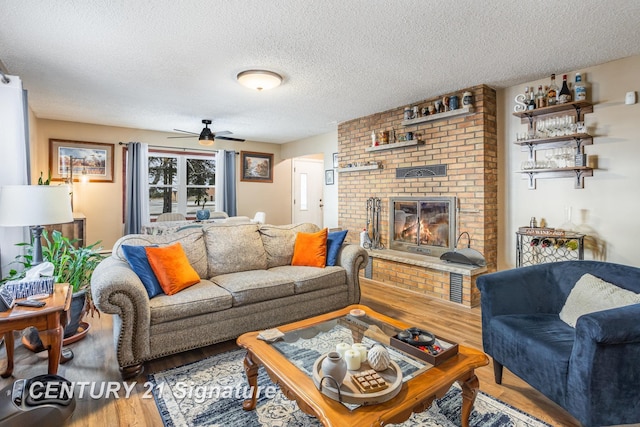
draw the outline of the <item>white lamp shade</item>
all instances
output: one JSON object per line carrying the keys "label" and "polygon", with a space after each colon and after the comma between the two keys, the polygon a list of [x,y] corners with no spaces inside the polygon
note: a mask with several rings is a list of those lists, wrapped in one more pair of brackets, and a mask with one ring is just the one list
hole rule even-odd
{"label": "white lamp shade", "polygon": [[237,76],[239,83],[246,87],[260,91],[274,88],[280,85],[282,81],[282,76],[273,72],[265,70],[248,70],[240,73]]}
{"label": "white lamp shade", "polygon": [[71,200],[68,186],[28,185],[9,185],[0,187],[0,226],[30,226],[56,224],[73,222],[73,214],[71,208]]}

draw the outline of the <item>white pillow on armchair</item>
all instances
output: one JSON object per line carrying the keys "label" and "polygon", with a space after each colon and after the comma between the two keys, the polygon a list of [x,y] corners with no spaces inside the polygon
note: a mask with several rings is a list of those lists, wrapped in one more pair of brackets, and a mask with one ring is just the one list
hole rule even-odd
{"label": "white pillow on armchair", "polygon": [[571,291],[559,315],[561,320],[574,328],[579,317],[585,314],[640,303],[640,295],[625,289],[619,287],[587,273],[582,276],[576,283],[574,287]]}

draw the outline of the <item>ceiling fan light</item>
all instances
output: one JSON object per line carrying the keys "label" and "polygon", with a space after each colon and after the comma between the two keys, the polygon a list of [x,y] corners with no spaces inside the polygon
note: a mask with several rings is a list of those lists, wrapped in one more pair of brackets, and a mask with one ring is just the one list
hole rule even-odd
{"label": "ceiling fan light", "polygon": [[238,82],[244,86],[259,91],[271,89],[279,86],[282,82],[283,78],[277,73],[265,70],[247,70],[238,74],[237,77]]}
{"label": "ceiling fan light", "polygon": [[215,140],[215,136],[208,127],[205,127],[202,131],[199,137],[199,144],[205,146],[209,146],[213,145]]}

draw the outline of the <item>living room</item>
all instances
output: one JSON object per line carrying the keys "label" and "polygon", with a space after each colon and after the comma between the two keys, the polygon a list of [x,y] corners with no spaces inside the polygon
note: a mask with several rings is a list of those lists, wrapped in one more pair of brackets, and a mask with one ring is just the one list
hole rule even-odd
{"label": "living room", "polygon": [[[168,139],[181,135],[172,129],[200,132],[202,118],[212,117],[215,129],[228,129],[245,142],[216,139],[213,149],[273,154],[273,183],[247,182],[237,178],[237,215],[251,218],[258,211],[265,212],[268,224],[285,225],[293,222],[292,178],[295,159],[307,156],[322,157],[323,171],[332,171],[334,183],[322,185],[323,227],[349,230],[345,242],[359,244],[361,231],[368,225],[367,198],[382,198],[381,242],[386,248],[390,243],[389,197],[427,195],[437,197],[456,196],[460,211],[456,235],[468,231],[471,247],[480,250],[487,260],[486,272],[509,270],[519,266],[517,231],[536,218],[538,224],[557,229],[571,224],[587,237],[582,245],[585,259],[640,267],[640,256],[634,248],[637,226],[631,213],[640,210],[636,187],[640,173],[633,159],[640,153],[637,141],[639,103],[624,103],[629,91],[637,98],[640,67],[637,28],[624,19],[613,27],[613,36],[582,34],[572,43],[528,42],[506,55],[514,65],[486,77],[474,77],[476,56],[466,50],[465,67],[444,69],[406,65],[416,74],[411,88],[392,97],[384,88],[363,87],[359,91],[376,92],[368,108],[356,108],[330,87],[341,75],[295,75],[276,59],[244,58],[245,66],[274,67],[285,76],[280,87],[241,96],[252,101],[251,106],[229,101],[237,93],[248,90],[236,82],[236,62],[227,70],[213,72],[205,81],[192,82],[194,100],[200,91],[208,94],[191,105],[179,92],[150,98],[143,107],[137,107],[134,94],[117,107],[127,112],[127,120],[95,115],[93,120],[62,103],[51,107],[51,98],[42,98],[52,83],[43,64],[9,45],[30,37],[17,30],[30,8],[15,7],[1,21],[3,29],[0,35],[8,44],[0,52],[7,76],[19,78],[28,93],[28,130],[31,184],[51,169],[50,140],[92,142],[113,145],[113,182],[76,182],[73,189],[73,210],[86,216],[86,242],[98,242],[108,252],[123,235],[124,148],[117,143],[139,141],[152,146],[202,150],[196,139]],[[513,115],[517,97],[527,87],[548,86],[553,72],[559,87],[564,73],[572,84],[578,71],[586,79],[592,111],[585,109],[583,119],[591,139],[582,146],[593,175],[548,177],[527,172],[528,146],[515,143],[529,122]],[[434,276],[406,281],[390,276],[383,278],[375,275],[398,268],[401,263],[381,264],[381,257],[371,257],[373,281],[361,271],[362,302],[409,322],[420,322],[421,308],[401,306],[411,303],[411,294],[426,306],[465,320],[453,337],[463,344],[465,334],[475,337],[464,343],[481,349],[479,295],[470,278],[462,283],[470,289],[461,304],[451,303],[447,294],[426,285]],[[468,91],[474,94],[473,114],[446,121],[447,125],[483,122],[484,129],[474,130],[483,146],[468,180],[452,186],[448,177],[397,179],[397,168],[447,163],[451,175],[472,150],[458,139],[430,134],[432,128],[403,126],[405,107],[427,107],[446,96],[462,96]],[[59,369],[78,379],[85,370],[98,369],[109,381],[119,379],[113,346],[111,315],[88,319],[93,328],[85,341],[74,344],[75,358]],[[480,389],[509,403],[553,425],[579,425],[570,415],[515,377],[513,389],[504,392],[494,383],[491,372],[480,375]],[[156,411],[156,405],[136,402],[129,414],[126,401],[84,401],[79,414],[88,415],[92,423],[117,417],[122,425],[134,419],[136,411]],[[419,146],[371,152],[371,133],[395,129],[396,139],[407,131],[416,132]],[[234,347],[229,343],[151,362],[151,370],[161,371]],[[46,352],[34,355],[16,345],[16,377],[44,372]],[[82,51],[60,49],[71,64],[56,81],[78,97],[69,85],[77,76],[79,67],[93,68],[72,58],[93,52],[89,42]],[[267,111],[284,100],[292,105],[278,113],[301,126],[272,136]],[[307,130],[294,111],[301,106],[292,96],[304,94],[323,107]],[[114,64],[117,75],[107,79],[83,77],[77,83],[96,85],[103,97],[127,80],[126,75]],[[169,66],[150,72],[148,86],[170,86],[173,73],[187,72],[172,60]],[[95,38],[116,51],[129,36],[96,25]],[[378,67],[399,68],[397,52],[385,51],[361,55]],[[153,105],[182,112],[173,116],[146,116],[145,123],[136,124],[136,108],[149,111]],[[548,55],[545,69],[535,68],[535,59],[550,50],[575,49],[579,55]],[[407,58],[423,48],[420,34],[409,31],[410,41],[402,53]],[[344,171],[349,163],[379,161],[381,168],[362,171]],[[306,23],[309,15],[317,13],[329,22],[333,17],[313,8],[288,13]],[[2,273],[15,248],[2,234]],[[328,115],[319,97],[338,99],[332,107],[346,106],[340,114]],[[234,121],[207,104],[218,103],[242,118]],[[406,18],[410,11],[428,21],[420,5],[412,5],[403,13],[393,10]],[[441,334],[454,319],[435,320],[434,332]],[[350,71],[349,83],[367,67],[340,67],[341,72]],[[522,38],[539,36],[505,29],[505,37]],[[637,16],[637,5],[627,1],[624,16]],[[457,28],[467,21],[453,22],[452,15],[435,15],[448,19],[446,27]],[[225,85],[222,95],[208,93],[205,86]],[[390,18],[375,6],[376,26]],[[582,19],[599,26],[592,13],[576,13]],[[612,19],[596,2],[580,8],[595,10]],[[148,59],[140,52],[141,58],[129,66],[144,68]],[[539,152],[535,160],[555,155],[553,148]],[[147,423],[160,421],[156,413],[143,416]],[[453,47],[469,42],[469,35],[451,43]],[[225,17],[239,19],[241,6]],[[101,96],[93,94],[88,103],[101,104]],[[19,371],[25,362],[39,368]],[[466,3],[459,10],[484,8]],[[530,18],[510,10],[520,22]],[[393,295],[398,301],[385,301],[385,294]],[[294,32],[282,37],[306,37]],[[272,26],[282,18],[271,16]],[[86,366],[82,356],[94,359]],[[349,127],[355,123],[362,126],[355,131]],[[34,37],[30,44],[45,43]],[[0,115],[8,115],[3,103]],[[353,24],[343,16],[339,22]],[[433,36],[441,45],[446,40]],[[458,247],[466,246],[465,236]],[[359,31],[367,26],[358,22]]]}

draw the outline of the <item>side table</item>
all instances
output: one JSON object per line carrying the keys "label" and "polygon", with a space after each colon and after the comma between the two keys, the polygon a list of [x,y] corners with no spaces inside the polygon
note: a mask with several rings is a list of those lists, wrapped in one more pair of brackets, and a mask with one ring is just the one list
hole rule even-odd
{"label": "side table", "polygon": [[32,326],[42,333],[40,335],[45,347],[48,351],[48,374],[57,374],[61,355],[64,331],[64,327],[68,322],[68,313],[71,300],[71,293],[69,284],[55,284],[53,294],[41,301],[45,302],[45,306],[38,308],[15,306],[10,310],[0,313],[0,334],[4,335],[7,358],[7,366],[5,372],[0,375],[4,378],[11,376],[13,371],[14,341],[13,330],[21,330]]}

